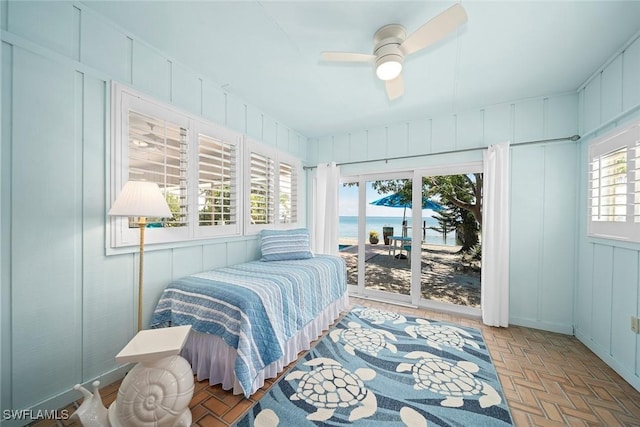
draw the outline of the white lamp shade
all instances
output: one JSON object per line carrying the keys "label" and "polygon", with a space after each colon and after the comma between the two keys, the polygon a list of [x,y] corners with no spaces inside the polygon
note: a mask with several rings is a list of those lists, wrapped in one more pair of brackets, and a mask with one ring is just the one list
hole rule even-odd
{"label": "white lamp shade", "polygon": [[173,215],[157,183],[140,181],[128,181],[125,185],[107,215],[114,216],[141,217],[169,217]]}

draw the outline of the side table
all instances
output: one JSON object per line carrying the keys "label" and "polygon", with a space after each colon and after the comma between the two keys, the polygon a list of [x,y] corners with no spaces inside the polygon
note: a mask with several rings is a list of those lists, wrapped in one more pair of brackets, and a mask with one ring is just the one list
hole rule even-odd
{"label": "side table", "polygon": [[78,384],[73,388],[82,392],[85,398],[72,417],[80,420],[81,424],[86,427],[190,427],[192,420],[189,405],[194,393],[194,382],[192,369],[189,363],[179,355],[192,326],[178,326],[176,327],[142,330],[117,354],[115,359],[119,363],[137,363],[125,377],[120,386],[116,399],[108,409],[104,407],[98,390],[99,380],[93,383],[94,390],[93,394]]}

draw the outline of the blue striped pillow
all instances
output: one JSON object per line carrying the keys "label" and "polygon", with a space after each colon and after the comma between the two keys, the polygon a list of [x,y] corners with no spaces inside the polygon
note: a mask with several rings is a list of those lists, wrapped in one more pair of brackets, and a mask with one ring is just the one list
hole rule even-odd
{"label": "blue striped pillow", "polygon": [[285,260],[306,259],[314,257],[310,250],[310,242],[309,231],[306,229],[294,229],[290,230],[260,230],[261,243],[262,261],[276,261]]}

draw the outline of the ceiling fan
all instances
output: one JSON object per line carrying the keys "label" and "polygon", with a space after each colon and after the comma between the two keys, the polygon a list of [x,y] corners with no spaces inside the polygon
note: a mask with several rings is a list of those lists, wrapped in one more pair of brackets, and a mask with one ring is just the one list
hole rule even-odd
{"label": "ceiling fan", "polygon": [[441,39],[467,21],[467,15],[465,9],[459,4],[455,4],[424,24],[417,30],[407,37],[405,28],[397,23],[384,26],[377,30],[374,36],[374,45],[373,54],[341,52],[321,52],[321,59],[326,61],[343,62],[369,62],[375,64],[376,75],[385,82],[386,91],[389,99],[393,100],[403,95],[404,91],[404,85],[401,72],[405,56],[409,55],[433,44]]}

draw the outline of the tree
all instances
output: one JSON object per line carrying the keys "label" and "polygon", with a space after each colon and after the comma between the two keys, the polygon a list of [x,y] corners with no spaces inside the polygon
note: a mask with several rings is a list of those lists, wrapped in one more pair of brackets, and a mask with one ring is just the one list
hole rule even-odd
{"label": "tree", "polygon": [[457,211],[460,219],[457,230],[458,243],[462,246],[462,251],[466,252],[472,249],[479,241],[479,234],[482,222],[482,198],[483,176],[480,172],[473,174],[466,174],[425,177],[423,180],[423,192],[430,197],[438,195],[443,203]]}
{"label": "tree", "polygon": [[438,227],[429,227],[429,228],[442,234],[442,237],[446,244],[447,234],[453,231],[457,230],[461,223],[460,213],[457,209],[445,208],[444,210],[434,213],[436,214],[432,217],[438,221]]}
{"label": "tree", "polygon": [[[472,174],[466,174],[424,177],[422,184],[423,194],[427,197],[438,198],[439,203],[452,211],[452,216],[457,218],[457,235],[463,251],[468,251],[478,243],[482,220],[482,198],[483,176],[480,172]],[[412,181],[408,179],[399,179],[397,180],[380,180],[372,183],[372,188],[380,193],[386,193],[395,192],[401,194],[404,201],[410,202],[412,198]],[[447,221],[452,221],[450,217]]]}
{"label": "tree", "polygon": [[482,223],[482,199],[483,177],[482,173],[426,177],[423,180],[423,192],[430,197],[435,195],[439,195],[444,203],[449,204],[470,212],[480,227]]}
{"label": "tree", "polygon": [[217,185],[219,186],[200,189],[199,194],[199,199],[204,201],[199,210],[199,226],[206,226],[231,223],[232,219],[231,214],[231,188],[227,185]]}

